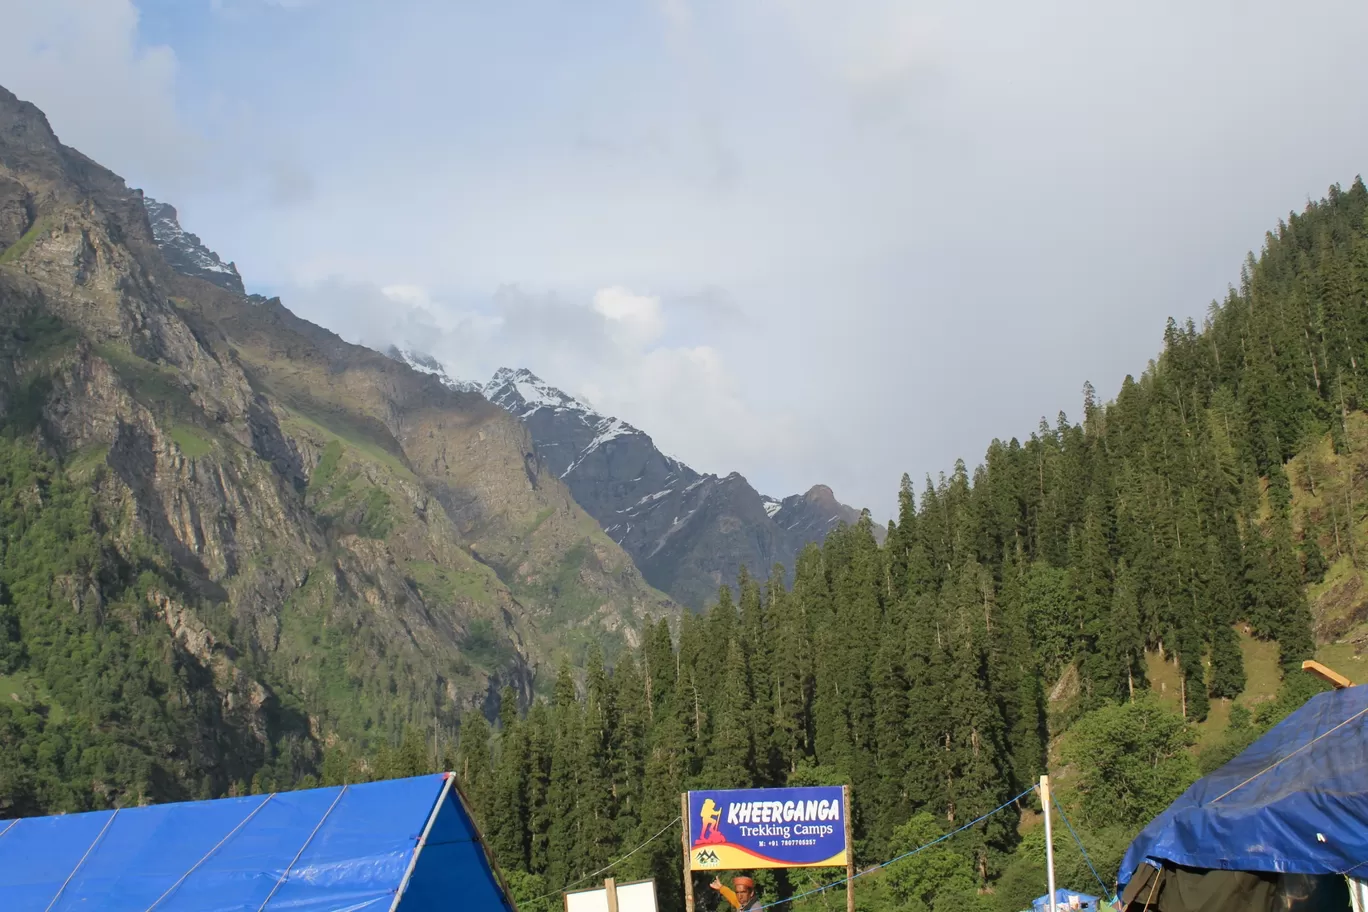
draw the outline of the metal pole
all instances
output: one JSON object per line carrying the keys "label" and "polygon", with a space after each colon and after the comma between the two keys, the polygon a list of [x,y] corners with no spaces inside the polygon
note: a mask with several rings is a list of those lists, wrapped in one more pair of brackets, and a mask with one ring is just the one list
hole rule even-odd
{"label": "metal pole", "polygon": [[685,912],[694,912],[694,900],[690,853],[690,825],[688,799],[688,792],[681,793],[681,811],[683,863],[683,880],[685,900]]}
{"label": "metal pole", "polygon": [[444,783],[437,801],[428,818],[409,861],[400,884],[396,891],[390,912],[396,912],[402,899],[418,860],[419,855],[426,844],[427,838],[438,815],[442,810],[455,779],[455,773],[447,773],[444,778]]}
{"label": "metal pole", "polygon": [[1056,912],[1056,893],[1052,829],[1051,800],[1050,784],[1048,775],[1042,775],[1040,779],[1040,791],[1044,815],[1047,862],[1048,906],[1049,912]]}
{"label": "metal pole", "polygon": [[855,869],[852,844],[852,826],[851,785],[843,785],[844,823],[847,863],[847,880],[846,884],[847,900],[847,912],[855,912],[855,903],[853,895],[853,881],[855,874]]}

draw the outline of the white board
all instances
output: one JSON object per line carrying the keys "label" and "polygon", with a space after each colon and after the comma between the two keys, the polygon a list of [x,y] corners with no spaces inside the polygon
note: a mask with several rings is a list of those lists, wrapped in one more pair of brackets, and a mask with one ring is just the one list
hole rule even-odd
{"label": "white board", "polygon": [[[635,882],[618,884],[616,888],[618,912],[658,912],[656,902],[654,879]],[[608,912],[607,888],[601,887],[564,894],[566,912]]]}

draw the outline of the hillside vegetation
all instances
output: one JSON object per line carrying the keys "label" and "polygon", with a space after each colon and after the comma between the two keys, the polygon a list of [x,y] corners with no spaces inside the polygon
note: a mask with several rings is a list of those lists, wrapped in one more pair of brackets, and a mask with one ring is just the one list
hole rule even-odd
{"label": "hillside vegetation", "polygon": [[[505,687],[519,705],[550,689],[559,658],[583,659],[587,642],[601,643],[610,653],[640,644],[643,631],[680,609],[650,586],[539,460],[524,427],[504,411],[293,316],[278,300],[244,296],[236,280],[217,285],[176,271],[159,247],[142,193],[56,139],[41,112],[0,88],[0,437],[0,496],[7,504],[0,520],[0,815],[42,813],[296,786],[319,775],[324,744],[379,755],[416,725],[440,748],[452,739],[462,713],[497,710]],[[174,212],[162,206],[157,224],[175,234]]]}
{"label": "hillside vegetation", "polygon": [[[1043,844],[1035,795],[1010,803],[1049,768],[1059,781],[1061,802],[1107,885],[1129,838],[1199,775],[1221,764],[1323,686],[1298,668],[1317,651],[1349,672],[1364,615],[1362,596],[1364,427],[1359,362],[1368,356],[1368,190],[1360,181],[1281,223],[1225,300],[1213,304],[1204,324],[1168,322],[1162,354],[1105,405],[1085,386],[1081,420],[1046,422],[1027,440],[994,441],[973,472],[962,462],[918,491],[904,478],[900,514],[880,548],[867,517],[801,554],[789,589],[778,567],[765,585],[746,578],[700,618],[685,617],[676,637],[664,627],[609,672],[593,661],[582,696],[566,669],[551,700],[520,718],[506,713],[494,733],[475,716],[465,723],[457,763],[503,865],[514,870],[525,901],[554,890],[643,842],[677,816],[677,794],[687,788],[851,782],[857,855],[861,866],[897,855],[1007,803],[1007,808],[931,850],[861,881],[861,909],[1017,909],[1043,891]],[[678,904],[677,846],[672,836],[651,843],[616,870],[623,879],[653,872],[668,906]],[[1061,884],[1102,892],[1066,828],[1060,829]],[[769,899],[831,879],[831,870],[758,875]],[[824,893],[803,903],[832,908],[840,900]]]}

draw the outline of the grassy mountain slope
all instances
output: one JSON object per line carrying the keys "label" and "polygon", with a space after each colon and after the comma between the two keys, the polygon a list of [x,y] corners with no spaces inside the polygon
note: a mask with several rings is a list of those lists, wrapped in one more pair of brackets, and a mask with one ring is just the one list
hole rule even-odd
{"label": "grassy mountain slope", "polygon": [[[0,673],[14,705],[164,758],[154,771],[123,771],[109,789],[84,772],[56,769],[54,781],[73,776],[80,796],[34,798],[26,809],[221,791],[264,770],[266,778],[293,782],[317,760],[317,741],[388,742],[407,724],[450,732],[463,708],[492,708],[508,685],[526,702],[542,681],[537,669],[600,639],[612,648],[635,644],[645,623],[676,612],[539,463],[524,429],[504,412],[296,318],[277,302],[249,298],[171,270],[157,248],[139,192],[57,140],[40,112],[0,89],[0,429],[11,441],[4,464],[36,460],[45,479],[16,515],[16,540],[35,521],[96,530],[91,562],[67,588],[47,586],[50,607],[15,599],[5,622],[16,648]],[[94,652],[125,648],[158,655],[180,683],[141,681],[90,701],[64,699],[61,657],[84,649],[65,626],[31,650],[50,613],[75,612]],[[164,737],[151,740],[117,718],[120,703],[222,706],[227,717],[246,705],[293,707],[288,726],[265,718],[222,723],[208,711],[160,717]],[[46,488],[76,491],[84,520],[53,514]],[[2,736],[6,750],[31,751],[35,743],[22,725]],[[40,586],[41,570],[14,565],[8,587]],[[226,726],[218,757],[190,750]]]}

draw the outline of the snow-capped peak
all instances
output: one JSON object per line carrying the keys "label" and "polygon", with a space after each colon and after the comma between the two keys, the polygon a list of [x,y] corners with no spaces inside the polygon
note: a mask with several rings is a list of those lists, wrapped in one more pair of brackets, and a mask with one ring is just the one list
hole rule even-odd
{"label": "snow-capped peak", "polygon": [[416,371],[435,376],[447,388],[460,392],[482,392],[477,384],[455,379],[449,376],[440,362],[430,355],[412,350],[391,346],[386,354],[391,358],[407,365]]}
{"label": "snow-capped peak", "polygon": [[775,515],[783,506],[782,502],[774,498],[767,495],[761,495],[761,499],[767,516],[772,519]]}
{"label": "snow-capped peak", "polygon": [[640,433],[636,428],[617,418],[603,415],[587,402],[550,385],[527,369],[505,368],[498,369],[482,391],[488,400],[521,419],[526,419],[544,410],[571,418],[591,430],[594,436],[589,443],[580,449],[561,474],[565,478],[591,454],[607,443],[617,438]]}
{"label": "snow-capped peak", "polygon": [[482,390],[487,399],[522,418],[526,418],[541,408],[563,409],[581,412],[588,417],[602,418],[588,403],[569,395],[547,383],[527,369],[499,368]]}

